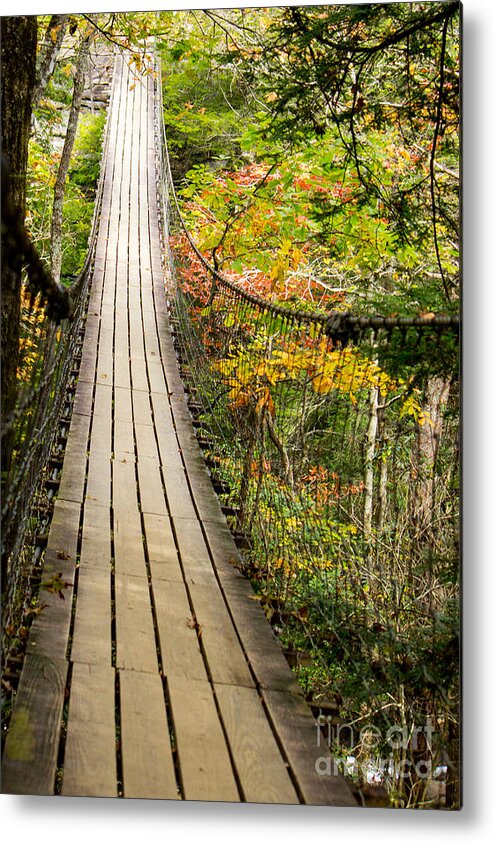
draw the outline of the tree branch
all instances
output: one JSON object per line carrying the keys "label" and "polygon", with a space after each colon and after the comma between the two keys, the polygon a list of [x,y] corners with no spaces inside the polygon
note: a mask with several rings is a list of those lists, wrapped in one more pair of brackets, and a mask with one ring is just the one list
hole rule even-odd
{"label": "tree branch", "polygon": [[444,272],[442,264],[438,240],[437,225],[437,208],[435,190],[435,175],[434,168],[441,121],[442,117],[442,109],[444,85],[444,77],[447,31],[449,19],[447,17],[443,24],[440,61],[440,74],[437,107],[434,134],[430,158],[430,182],[432,209],[432,217],[434,240],[434,246],[439,269],[441,275],[443,288],[448,302],[452,301]]}
{"label": "tree branch", "polygon": [[350,41],[346,41],[335,42],[330,39],[326,39],[317,34],[314,36],[316,40],[340,52],[351,52],[355,56],[360,55],[367,58],[385,50],[407,39],[412,35],[437,23],[446,22],[459,10],[459,3],[455,0],[455,2],[448,3],[439,11],[433,14],[426,15],[421,15],[415,22],[400,29],[388,36],[378,43],[372,46],[358,46]]}

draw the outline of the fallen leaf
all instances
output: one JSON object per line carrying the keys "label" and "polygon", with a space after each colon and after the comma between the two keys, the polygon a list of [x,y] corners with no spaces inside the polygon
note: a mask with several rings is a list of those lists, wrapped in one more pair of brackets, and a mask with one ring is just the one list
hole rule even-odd
{"label": "fallen leaf", "polygon": [[57,593],[61,599],[65,599],[63,591],[68,588],[73,586],[70,583],[63,580],[61,572],[59,572],[50,579],[46,580],[41,583],[40,587],[46,590],[51,593]]}
{"label": "fallen leaf", "polygon": [[195,618],[191,617],[186,620],[186,623],[189,628],[194,629],[195,629],[197,633],[199,638],[201,637],[202,633],[202,627],[197,621]]}

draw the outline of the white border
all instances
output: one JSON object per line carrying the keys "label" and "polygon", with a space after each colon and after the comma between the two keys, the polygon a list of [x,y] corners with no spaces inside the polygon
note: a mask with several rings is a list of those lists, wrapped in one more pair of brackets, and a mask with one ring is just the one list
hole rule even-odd
{"label": "white border", "polygon": [[[494,153],[492,115],[494,106],[492,66],[494,5],[491,0],[464,0],[464,155],[463,159],[464,233],[463,429],[464,649],[464,809],[459,813],[213,804],[9,796],[0,798],[1,831],[10,839],[30,838],[40,842],[66,838],[73,842],[87,842],[90,835],[161,840],[214,838],[215,842],[250,840],[264,838],[277,842],[360,838],[366,842],[396,838],[403,841],[427,838],[463,839],[466,833],[482,838],[493,813],[492,769],[490,732],[494,666],[488,619],[494,612],[493,537],[494,515],[494,464],[491,442],[493,434],[494,353],[492,347],[494,308],[494,230],[492,224]],[[72,11],[101,11],[101,2],[62,0],[35,2],[20,0],[12,4],[16,14],[37,14]],[[149,2],[121,0],[112,7],[122,11],[138,11],[232,6],[232,2]],[[275,5],[247,2],[244,6]]]}

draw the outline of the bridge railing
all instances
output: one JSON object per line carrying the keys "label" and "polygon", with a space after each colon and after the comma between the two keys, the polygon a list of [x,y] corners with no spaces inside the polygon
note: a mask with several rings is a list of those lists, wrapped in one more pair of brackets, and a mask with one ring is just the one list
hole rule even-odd
{"label": "bridge railing", "polygon": [[232,530],[242,550],[245,568],[310,698],[321,711],[320,726],[344,761],[348,775],[383,781],[398,804],[416,804],[456,802],[459,794],[459,320],[456,316],[404,318],[361,317],[351,313],[316,314],[294,311],[251,295],[213,269],[198,250],[184,224],[174,190],[161,116],[158,112],[165,269],[178,352],[200,443]]}
{"label": "bridge railing", "polygon": [[[2,419],[2,450],[8,454],[2,479],[2,664],[11,654],[12,646],[22,640],[22,634],[37,608],[31,603],[40,578],[42,557],[62,467],[66,438],[69,427],[82,348],[85,320],[102,198],[103,181],[100,177],[96,194],[92,225],[86,257],[81,271],[67,290],[70,297],[71,317],[58,323],[54,318],[50,304],[42,294],[35,296],[26,274],[21,279],[20,350],[17,374],[16,404],[8,417]],[[100,171],[103,172],[108,146],[108,135],[106,131],[103,145]]]}

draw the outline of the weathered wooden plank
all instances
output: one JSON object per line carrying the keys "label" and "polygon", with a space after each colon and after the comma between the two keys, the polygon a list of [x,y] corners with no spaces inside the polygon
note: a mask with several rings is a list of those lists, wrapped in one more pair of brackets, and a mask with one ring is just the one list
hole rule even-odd
{"label": "weathered wooden plank", "polygon": [[152,458],[141,456],[137,463],[140,495],[141,512],[167,516],[167,509],[164,497],[159,462],[157,458]]}
{"label": "weathered wooden plank", "polygon": [[146,390],[132,389],[132,400],[135,424],[152,424],[150,397],[146,386]]}
{"label": "weathered wooden plank", "polygon": [[154,459],[159,466],[158,448],[156,440],[155,431],[153,426],[149,424],[145,424],[135,423],[135,433],[137,449],[137,455],[139,460],[145,458],[150,459]]}
{"label": "weathered wooden plank", "polygon": [[[129,270],[128,299],[129,305],[129,311],[138,314],[139,321],[141,317],[141,285],[139,281],[140,279],[140,262],[141,256],[139,253],[138,256],[135,260],[129,259]],[[136,246],[138,251],[139,246]]]}
{"label": "weathered wooden plank", "polygon": [[117,797],[115,710],[115,670],[108,666],[80,663],[75,663],[73,667],[70,692],[70,699],[63,772],[62,794],[68,796],[84,796]]}
{"label": "weathered wooden plank", "polygon": [[117,271],[116,281],[115,304],[115,350],[120,349],[124,357],[128,359],[129,355],[128,336],[128,323],[129,318],[128,307],[128,296],[127,277],[128,267],[120,262]]}
{"label": "weathered wooden plank", "polygon": [[251,586],[242,573],[242,559],[240,553],[235,544],[232,535],[224,517],[220,520],[203,520],[202,525],[205,533],[205,537],[213,562],[213,566],[223,587],[229,580],[233,585],[238,584],[239,592],[247,598],[253,593]]}
{"label": "weathered wooden plank", "polygon": [[175,532],[180,556],[186,580],[192,583],[211,583],[215,580],[210,557],[202,532],[199,521],[194,517],[187,518],[179,517],[173,517],[173,525]]}
{"label": "weathered wooden plank", "polygon": [[88,567],[94,570],[100,570],[107,572],[111,570],[110,509],[93,502],[86,500],[84,508],[80,567]]}
{"label": "weathered wooden plank", "polygon": [[[114,386],[130,389],[131,384],[130,377],[130,368],[128,338],[128,317],[127,312],[123,308],[127,306],[126,301],[120,304],[122,296],[117,294],[117,308],[115,316],[115,335],[114,358]],[[122,309],[118,309],[121,305]]]}
{"label": "weathered wooden plank", "polygon": [[183,383],[180,387],[180,381],[177,358],[172,336],[168,314],[164,313],[159,320],[159,337],[161,353],[161,357],[164,365],[167,383],[172,378],[178,390],[177,394],[182,394],[183,390]]}
{"label": "weathered wooden plank", "polygon": [[113,324],[115,309],[115,270],[113,265],[109,265],[105,272],[105,278],[101,302],[101,308],[100,312],[101,316],[100,346],[99,350],[102,350],[102,343],[106,343],[107,339],[110,340],[110,345],[112,345],[112,338],[110,335],[113,329]]}
{"label": "weathered wooden plank", "polygon": [[214,684],[220,683],[236,685],[244,687],[254,687],[254,682],[236,632],[220,591],[212,576],[212,581],[206,585],[189,584],[189,590],[196,620],[200,628],[202,646],[204,650],[210,676]]}
{"label": "weathered wooden plank", "polygon": [[132,398],[130,389],[116,387],[114,390],[114,416],[116,421],[132,423],[133,421]]}
{"label": "weathered wooden plank", "polygon": [[130,368],[128,359],[118,352],[115,356],[114,379],[114,385],[123,389],[130,389],[131,387]]}
{"label": "weathered wooden plank", "polygon": [[44,574],[49,577],[61,570],[65,576],[73,578],[76,561],[80,515],[81,508],[80,504],[58,498],[55,502],[48,540],[45,554],[44,567]]}
{"label": "weathered wooden plank", "polygon": [[136,511],[132,516],[124,512],[116,511],[114,515],[114,538],[115,570],[119,573],[147,580],[147,574],[140,517]]}
{"label": "weathered wooden plank", "polygon": [[92,346],[88,343],[84,343],[78,374],[78,383],[85,381],[93,384],[95,375],[97,352],[96,346]]}
{"label": "weathered wooden plank", "polygon": [[[170,323],[167,316],[163,321],[165,329],[159,332],[159,334],[162,357],[166,362],[170,364],[170,373],[178,372],[178,365],[172,337]],[[168,365],[167,367],[167,375],[168,373]]]}
{"label": "weathered wooden plank", "polygon": [[98,348],[98,357],[96,369],[96,382],[105,385],[112,385],[113,381],[113,328],[102,327],[100,331],[100,340]]}
{"label": "weathered wooden plank", "polygon": [[268,803],[291,804],[299,803],[299,799],[292,783],[285,763],[270,727],[260,699],[256,690],[238,686],[216,685],[215,692],[244,798],[249,803]]}
{"label": "weathered wooden plank", "polygon": [[186,678],[191,676],[197,679],[207,681],[207,675],[205,665],[200,650],[196,628],[184,583],[176,581],[154,581],[153,586],[157,624],[164,672],[165,676],[178,675]]}
{"label": "weathered wooden plank", "polygon": [[[89,473],[91,473],[91,459],[95,453],[109,460],[112,452],[112,423],[113,391],[111,386],[97,384],[95,390],[93,420],[91,429],[90,448]],[[87,494],[91,493],[88,488]]]}
{"label": "weathered wooden plank", "polygon": [[92,413],[93,393],[93,385],[92,381],[79,380],[77,386],[76,392],[74,396],[73,413],[91,416]]}
{"label": "weathered wooden plank", "polygon": [[207,522],[203,524],[214,565],[229,609],[249,663],[260,686],[297,693],[301,691],[284,657],[280,647],[249,582],[239,571],[241,560],[226,523]]}
{"label": "weathered wooden plank", "polygon": [[131,370],[132,386],[133,390],[142,390],[147,392],[149,388],[148,384],[147,367],[145,359],[137,357],[131,350]]}
{"label": "weathered wooden plank", "polygon": [[104,452],[104,448],[111,447],[107,441],[104,445],[100,438],[101,450],[97,449],[93,449],[93,443],[97,440],[97,433],[95,438],[91,437],[91,451],[88,463],[88,474],[86,490],[86,499],[97,503],[105,507],[109,507],[111,502],[111,480],[112,476],[110,451]]}
{"label": "weathered wooden plank", "polygon": [[75,662],[87,664],[101,664],[110,666],[112,653],[111,624],[112,620],[111,603],[111,575],[110,570],[104,571],[81,565],[79,569],[75,616],[70,657]]}
{"label": "weathered wooden plank", "polygon": [[[167,395],[167,387],[165,377],[161,363],[161,361],[158,357],[152,356],[150,361],[148,357],[148,373],[151,391],[156,393]],[[150,354],[153,355],[151,350]]]}
{"label": "weathered wooden plank", "polygon": [[184,470],[173,469],[164,463],[162,470],[165,487],[167,501],[170,513],[174,519],[178,520],[187,519],[191,520],[196,518],[196,514]]}
{"label": "weathered wooden plank", "polygon": [[113,505],[115,512],[124,515],[131,515],[138,510],[137,486],[136,481],[135,464],[131,462],[114,461],[112,466],[113,474]]}
{"label": "weathered wooden plank", "polygon": [[[141,310],[143,326],[146,355],[149,361],[159,360],[161,355],[160,346],[157,329],[156,312],[154,297],[154,290],[153,271],[151,267],[146,268],[141,268],[141,273],[143,277],[143,284],[141,294]],[[146,260],[150,259],[148,253]]]}
{"label": "weathered wooden plank", "polygon": [[[166,370],[167,376],[169,375],[177,378],[177,383],[179,380],[179,373],[177,357],[169,319],[168,317],[164,321],[165,329],[160,334],[160,343],[162,358],[166,365]],[[179,393],[183,390],[183,385],[182,388]]]}
{"label": "weathered wooden plank", "polygon": [[154,300],[151,292],[146,295],[146,304],[150,309],[143,312],[144,333],[146,360],[147,358],[149,368],[154,367],[163,373],[161,362],[161,355],[159,341],[157,333],[156,322],[154,310]]}
{"label": "weathered wooden plank", "polygon": [[223,513],[220,502],[213,489],[210,477],[207,472],[201,456],[197,457],[201,459],[202,465],[200,469],[197,465],[191,463],[190,457],[188,458],[187,448],[183,448],[184,457],[186,462],[186,471],[190,484],[194,501],[199,517],[202,522],[213,522],[221,526],[226,525],[225,515]]}
{"label": "weathered wooden plank", "polygon": [[225,740],[216,709],[210,685],[204,681],[195,681],[172,675],[167,680],[174,727],[177,741],[177,749],[184,797],[189,800],[224,801],[230,802],[240,800]]}
{"label": "weathered wooden plank", "polygon": [[92,282],[90,300],[88,306],[88,311],[85,317],[85,329],[84,338],[88,338],[97,342],[98,338],[101,319],[100,318],[100,306],[92,307],[93,303],[92,298],[99,275],[101,283],[103,279],[103,268],[99,272],[96,268],[93,273],[93,278]]}
{"label": "weathered wooden plank", "polygon": [[134,672],[121,670],[120,677],[121,734],[124,797],[132,798],[178,799],[178,793],[161,677],[143,672]]}
{"label": "weathered wooden plank", "polygon": [[162,357],[165,368],[165,375],[169,397],[174,411],[175,421],[180,417],[178,413],[182,410],[187,414],[187,406],[184,388],[179,372],[174,348],[167,353],[162,351]]}
{"label": "weathered wooden plank", "polygon": [[73,589],[77,559],[77,553],[80,513],[80,504],[57,499],[55,506],[45,557],[40,594],[41,600],[45,607],[35,619],[31,627],[28,645],[28,651],[32,654],[38,654],[63,659],[66,655],[71,618]]}
{"label": "weathered wooden plank", "polygon": [[173,430],[173,419],[168,398],[164,394],[152,392],[151,397],[152,405],[154,416],[155,424],[157,431],[168,431]]}
{"label": "weathered wooden plank", "polygon": [[238,582],[227,581],[224,586],[224,591],[233,620],[249,663],[258,683],[262,687],[302,694],[302,693],[284,657],[281,649],[259,603],[255,599],[251,586],[245,579]]}
{"label": "weathered wooden plank", "polygon": [[147,580],[133,576],[126,576],[116,572],[115,579],[116,631],[116,663],[118,668],[147,672],[158,673],[158,666],[155,637],[151,609],[149,589]]}
{"label": "weathered wooden plank", "polygon": [[89,298],[88,309],[85,320],[84,345],[88,344],[93,348],[97,348],[101,319],[100,313],[102,288],[104,273],[103,271],[94,271]]}
{"label": "weathered wooden plank", "polygon": [[38,795],[52,795],[54,792],[60,734],[68,666],[67,660],[28,654],[25,659],[2,760],[2,774],[1,781],[3,793]]}
{"label": "weathered wooden plank", "polygon": [[76,502],[83,502],[83,496],[86,472],[86,455],[88,443],[90,420],[89,416],[76,414],[72,416],[65,452],[63,468],[58,495],[59,499]]}
{"label": "weathered wooden plank", "polygon": [[123,462],[135,461],[134,432],[134,428],[132,422],[115,419],[114,426],[114,459]]}
{"label": "weathered wooden plank", "polygon": [[152,580],[177,581],[183,581],[183,576],[179,561],[170,520],[168,517],[162,517],[152,514],[144,513],[144,526],[148,557]]}
{"label": "weathered wooden plank", "polygon": [[[97,240],[95,250],[94,269],[91,286],[91,293],[94,283],[101,287],[103,274],[107,260],[109,221],[109,216],[111,209],[111,183],[108,184],[109,179],[105,180],[104,189],[104,195],[102,199],[99,226]],[[109,174],[107,169],[105,175]]]}
{"label": "weathered wooden plank", "polygon": [[113,402],[113,391],[111,385],[103,384],[96,384],[94,398],[93,421],[93,429],[97,420],[104,422],[100,425],[102,432],[105,428],[106,424],[111,431],[112,408]]}
{"label": "weathered wooden plank", "polygon": [[143,293],[142,313],[144,332],[146,355],[149,364],[161,365],[161,350],[158,332],[157,317],[154,297],[154,290],[151,283],[150,288]]}
{"label": "weathered wooden plank", "polygon": [[308,706],[300,695],[274,690],[263,690],[262,694],[274,727],[283,746],[303,797],[305,803],[317,805],[340,806],[356,806],[356,802],[347,784],[339,774],[334,774],[334,764],[330,774],[320,774],[320,770],[328,768],[325,763],[319,763],[319,758],[329,756],[329,750],[318,744],[316,724]]}
{"label": "weathered wooden plank", "polygon": [[169,475],[178,474],[184,474],[184,470],[180,451],[179,453],[177,438],[175,432],[171,426],[167,429],[157,428],[157,433],[160,464],[166,468]]}
{"label": "weathered wooden plank", "polygon": [[131,516],[120,513],[115,513],[114,520],[114,537],[115,569],[118,573],[146,579],[147,575],[143,542],[143,537],[141,529],[140,517],[137,513]]}
{"label": "weathered wooden plank", "polygon": [[165,285],[165,279],[162,272],[157,272],[153,268],[153,289],[155,298],[154,303],[156,318],[157,322],[158,336],[164,330],[168,324],[168,312],[166,300],[164,293]]}
{"label": "weathered wooden plank", "polygon": [[141,521],[141,517],[138,505],[134,463],[114,460],[112,464],[113,470],[113,500],[114,518],[113,522],[114,536],[115,570],[119,573],[147,578]]}

